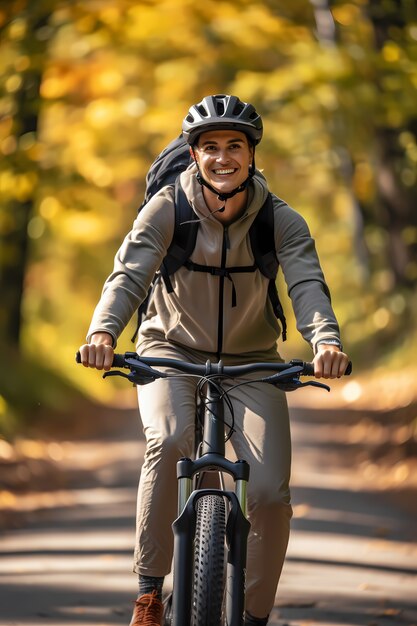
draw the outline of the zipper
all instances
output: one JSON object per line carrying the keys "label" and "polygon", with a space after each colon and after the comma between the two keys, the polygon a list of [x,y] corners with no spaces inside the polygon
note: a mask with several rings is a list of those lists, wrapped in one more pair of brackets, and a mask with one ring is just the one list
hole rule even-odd
{"label": "zipper", "polygon": [[[217,350],[217,355],[219,361],[222,350],[223,346],[223,335],[224,313],[224,285],[225,277],[222,275],[219,282],[219,304],[218,327]],[[230,247],[230,243],[228,231],[228,227],[225,225],[223,232],[221,262],[220,268],[225,270],[226,266],[226,261],[227,251]]]}

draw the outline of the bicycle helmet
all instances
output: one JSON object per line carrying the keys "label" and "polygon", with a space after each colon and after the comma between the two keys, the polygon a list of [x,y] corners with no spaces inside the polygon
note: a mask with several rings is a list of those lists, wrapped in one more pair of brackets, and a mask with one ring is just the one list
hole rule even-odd
{"label": "bicycle helmet", "polygon": [[[231,95],[215,95],[205,97],[201,102],[191,107],[182,125],[183,136],[190,146],[193,153],[199,136],[204,132],[211,130],[237,130],[246,134],[250,143],[255,146],[261,141],[263,130],[262,119],[251,104],[241,101],[238,97]],[[225,201],[246,189],[255,172],[255,159],[253,154],[252,163],[249,169],[248,177],[241,185],[229,192],[223,193],[214,188],[202,175],[197,160],[194,156],[197,167],[197,180],[211,191],[216,194],[219,199]]]}
{"label": "bicycle helmet", "polygon": [[193,146],[197,141],[200,134],[209,130],[238,130],[244,132],[248,137],[253,145],[257,145],[261,140],[263,131],[262,119],[251,104],[241,101],[238,97],[231,95],[214,95],[205,97],[201,102],[192,106],[183,122],[182,127],[183,135],[189,145]]}

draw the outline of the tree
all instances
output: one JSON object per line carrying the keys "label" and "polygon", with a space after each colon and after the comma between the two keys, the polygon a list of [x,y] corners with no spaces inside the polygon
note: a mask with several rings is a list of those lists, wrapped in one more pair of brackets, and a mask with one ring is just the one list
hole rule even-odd
{"label": "tree", "polygon": [[[147,169],[160,150],[179,133],[181,121],[190,104],[210,93],[235,93],[261,110],[266,131],[257,156],[257,165],[264,169],[271,188],[306,216],[316,240],[341,324],[352,343],[362,344],[364,336],[381,350],[380,332],[405,336],[404,311],[416,280],[416,217],[414,209],[417,154],[415,111],[417,34],[413,3],[403,0],[293,0],[228,0],[194,3],[187,0],[73,0],[11,0],[0,7],[0,68],[4,77],[0,94],[0,153],[0,194],[1,275],[0,339],[27,357],[37,354],[91,393],[91,381],[74,372],[73,352],[83,337],[116,248],[131,223],[142,200]],[[57,355],[56,345],[66,356]]]}
{"label": "tree", "polygon": [[0,345],[18,348],[22,321],[22,303],[29,248],[28,230],[33,211],[34,198],[39,175],[36,165],[36,148],[40,107],[40,87],[46,48],[46,42],[42,32],[47,28],[49,10],[45,3],[10,3],[1,15],[2,22],[0,30],[2,64],[5,77],[0,100],[4,115],[2,126],[3,135],[2,151],[8,158],[3,163],[1,174],[3,199],[0,209],[1,224],[0,237],[1,248],[0,279],[0,289],[2,296],[0,307]]}
{"label": "tree", "polygon": [[[376,154],[376,200],[372,218],[383,228],[387,235],[386,253],[394,278],[394,285],[398,287],[414,287],[417,283],[417,211],[416,170],[417,116],[415,106],[416,83],[410,70],[417,57],[416,34],[412,35],[412,27],[417,15],[416,5],[405,0],[385,0],[381,2],[370,0],[367,10],[367,14],[372,26],[380,71],[376,77],[376,86],[379,95],[386,103],[384,114],[375,126]],[[369,220],[371,216],[369,209],[364,216]]]}

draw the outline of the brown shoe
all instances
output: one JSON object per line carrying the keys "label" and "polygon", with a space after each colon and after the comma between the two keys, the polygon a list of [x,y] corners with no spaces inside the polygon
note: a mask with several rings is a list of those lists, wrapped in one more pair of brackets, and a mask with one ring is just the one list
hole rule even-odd
{"label": "brown shoe", "polygon": [[155,590],[151,593],[145,594],[139,597],[135,602],[135,606],[130,624],[130,626],[161,626],[161,621],[163,613],[163,604],[157,597],[157,591]]}

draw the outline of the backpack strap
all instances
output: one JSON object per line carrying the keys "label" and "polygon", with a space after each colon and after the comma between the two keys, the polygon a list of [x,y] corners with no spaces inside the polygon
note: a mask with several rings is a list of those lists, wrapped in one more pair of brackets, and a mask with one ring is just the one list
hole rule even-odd
{"label": "backpack strap", "polygon": [[208,266],[195,263],[190,260],[188,260],[183,264],[188,270],[193,271],[209,273],[213,276],[217,276],[227,278],[231,282],[232,288],[232,307],[237,306],[237,299],[236,290],[232,275],[234,273],[251,273],[257,270],[257,265],[245,266],[225,267],[225,268],[213,266]]}
{"label": "backpack strap", "polygon": [[138,312],[138,319],[137,326],[131,341],[135,341],[141,324],[145,316],[156,282],[162,277],[168,293],[174,292],[170,278],[170,275],[176,272],[180,267],[184,265],[194,250],[199,222],[192,209],[181,186],[177,172],[174,182],[175,221],[172,240],[161,266],[154,279],[145,299],[139,307]]}
{"label": "backpack strap", "polygon": [[279,264],[276,253],[274,229],[274,217],[272,195],[268,193],[266,200],[257,215],[249,231],[252,251],[256,264],[264,276],[270,279],[275,279],[277,275]]}
{"label": "backpack strap", "polygon": [[199,223],[187,198],[178,178],[177,177],[174,187],[175,215],[175,220],[173,237],[166,256],[163,261],[159,272],[163,279],[168,292],[172,292],[173,288],[169,277],[185,264],[194,250]]}
{"label": "backpack strap", "polygon": [[252,225],[249,232],[252,251],[257,266],[263,275],[269,278],[268,293],[273,309],[275,315],[281,324],[282,330],[282,340],[286,342],[287,334],[287,325],[285,315],[279,297],[276,284],[276,280],[279,264],[276,252],[274,229],[274,213],[272,195],[268,193],[267,199],[261,208]]}
{"label": "backpack strap", "polygon": [[276,283],[274,279],[270,279],[268,287],[268,292],[275,316],[280,321],[282,329],[282,340],[286,342],[287,336],[287,326],[286,319],[282,305],[280,301],[277,288]]}

